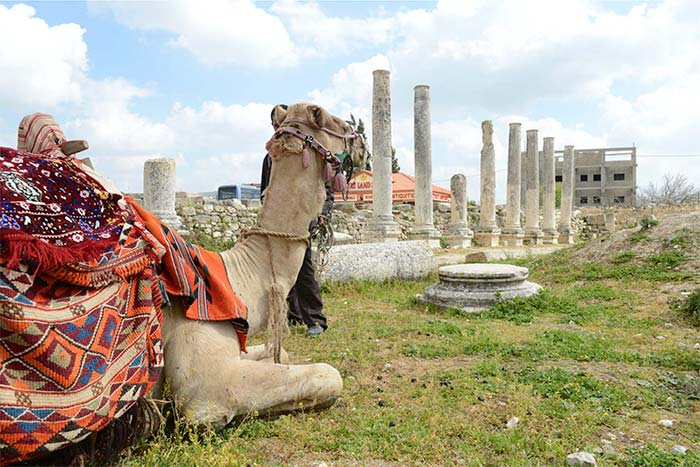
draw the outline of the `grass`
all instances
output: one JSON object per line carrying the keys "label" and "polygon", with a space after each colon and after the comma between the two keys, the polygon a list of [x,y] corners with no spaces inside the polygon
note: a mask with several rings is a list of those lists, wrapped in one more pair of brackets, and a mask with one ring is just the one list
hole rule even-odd
{"label": "grass", "polygon": [[[644,261],[639,266],[624,260],[610,264],[575,263],[570,253],[561,251],[548,256],[518,260],[545,289],[531,298],[499,303],[479,316],[467,316],[456,310],[440,310],[418,303],[414,297],[437,280],[435,275],[416,281],[329,283],[322,286],[330,330],[317,339],[306,338],[301,330],[294,330],[285,344],[295,363],[328,362],[339,370],[345,382],[342,396],[331,409],[317,413],[300,413],[271,420],[250,419],[218,433],[194,431],[182,423],[133,449],[121,460],[124,466],[151,465],[260,466],[289,465],[377,466],[382,465],[563,466],[567,454],[581,450],[594,452],[599,466],[700,466],[700,351],[692,349],[700,331],[691,316],[700,309],[700,292],[691,293],[682,303],[673,301],[678,286],[700,289],[696,277],[669,268],[669,258]],[[684,455],[669,452],[676,443],[692,449]],[[615,451],[602,455],[603,440],[610,440]],[[506,429],[506,423],[514,415],[521,420],[516,428]],[[675,420],[672,429],[658,425],[660,419]]]}

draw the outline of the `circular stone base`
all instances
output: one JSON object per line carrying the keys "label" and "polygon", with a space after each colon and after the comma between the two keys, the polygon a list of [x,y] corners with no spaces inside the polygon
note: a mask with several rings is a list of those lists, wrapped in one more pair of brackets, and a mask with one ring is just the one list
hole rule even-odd
{"label": "circular stone base", "polygon": [[498,301],[513,299],[517,296],[528,297],[540,291],[542,287],[537,284],[526,281],[529,273],[527,268],[501,264],[484,264],[474,263],[439,267],[439,282],[427,288],[424,294],[417,296],[421,302],[430,303],[442,308],[459,308],[466,312],[479,312],[489,307]]}

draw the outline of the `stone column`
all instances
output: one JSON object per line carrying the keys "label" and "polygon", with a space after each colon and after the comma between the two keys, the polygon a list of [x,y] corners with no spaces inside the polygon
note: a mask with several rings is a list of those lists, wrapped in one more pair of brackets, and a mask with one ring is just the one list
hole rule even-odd
{"label": "stone column", "polygon": [[[521,154],[520,164],[521,169],[520,190],[520,204],[521,214],[525,213],[526,192],[527,182],[526,177],[527,155],[526,151],[522,151]],[[521,220],[521,226],[524,224]]]}
{"label": "stone column", "polygon": [[176,187],[176,164],[174,159],[168,158],[147,159],[144,165],[144,207],[151,212],[163,222],[176,230],[182,234],[186,235],[190,233],[182,229],[183,225],[181,220],[175,211]]}
{"label": "stone column", "polygon": [[539,170],[538,131],[533,129],[526,132],[526,195],[525,218],[525,243],[536,245],[542,244],[543,234],[540,228],[539,213]]}
{"label": "stone column", "polygon": [[392,209],[392,192],[391,175],[392,159],[391,116],[390,75],[389,70],[374,70],[373,75],[372,133],[373,176],[372,181],[373,185],[372,200],[373,217],[368,226],[368,239],[375,241],[397,241],[400,234],[400,226],[393,220]]}
{"label": "stone column", "polygon": [[508,160],[506,214],[505,224],[501,238],[501,242],[507,246],[522,246],[524,236],[520,221],[521,199],[521,123],[511,123],[509,126],[509,141]]}
{"label": "stone column", "polygon": [[434,227],[433,220],[432,171],[431,126],[430,101],[430,88],[426,85],[417,85],[414,89],[414,150],[415,172],[415,221],[407,236],[412,239],[427,241],[429,246],[436,248],[440,247],[440,233]]}
{"label": "stone column", "polygon": [[497,225],[496,220],[495,187],[496,183],[495,177],[495,153],[493,143],[493,125],[491,121],[487,120],[482,122],[482,139],[483,145],[481,153],[480,178],[481,185],[480,198],[480,221],[474,237],[476,242],[482,246],[494,247],[499,245],[500,235],[500,230]]}
{"label": "stone column", "polygon": [[543,155],[542,160],[544,165],[541,171],[543,178],[541,182],[543,189],[543,218],[542,227],[544,236],[543,243],[548,244],[557,244],[558,238],[558,233],[556,229],[555,212],[555,172],[554,149],[554,137],[545,137],[543,140]]}
{"label": "stone column", "polygon": [[574,179],[574,146],[569,145],[565,146],[562,167],[562,188],[559,233],[559,243],[564,244],[570,244],[574,243],[574,236],[571,227],[571,223],[573,207]]}
{"label": "stone column", "polygon": [[453,248],[466,248],[470,247],[473,234],[469,228],[468,219],[468,209],[467,186],[466,177],[462,174],[456,174],[451,177],[450,185],[451,189],[451,219],[445,235],[448,247]]}

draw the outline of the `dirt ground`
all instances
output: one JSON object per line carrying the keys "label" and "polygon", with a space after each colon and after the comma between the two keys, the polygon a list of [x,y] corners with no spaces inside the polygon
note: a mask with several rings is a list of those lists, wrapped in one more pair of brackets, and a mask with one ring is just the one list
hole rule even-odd
{"label": "dirt ground", "polygon": [[581,261],[594,262],[614,262],[622,253],[632,252],[630,263],[641,264],[651,256],[674,251],[685,253],[687,259],[677,266],[678,271],[700,271],[700,211],[686,213],[668,214],[658,218],[658,224],[645,229],[639,225],[632,228],[623,229],[591,241],[587,245],[573,253],[574,258]]}

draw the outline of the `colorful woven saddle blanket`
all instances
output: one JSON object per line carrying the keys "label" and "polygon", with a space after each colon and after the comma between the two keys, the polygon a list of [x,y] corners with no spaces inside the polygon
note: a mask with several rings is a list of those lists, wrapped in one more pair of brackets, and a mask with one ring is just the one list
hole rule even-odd
{"label": "colorful woven saddle blanket", "polygon": [[[40,457],[79,441],[100,430],[124,413],[150,390],[157,380],[162,366],[161,323],[162,296],[153,258],[162,253],[137,226],[135,216],[124,225],[116,246],[107,251],[89,267],[39,271],[35,264],[22,263],[10,269],[5,261],[0,267],[0,465]],[[100,287],[84,286],[89,282]]]}
{"label": "colorful woven saddle blanket", "polygon": [[9,267],[17,267],[20,260],[36,263],[38,269],[54,267],[74,261],[87,261],[97,259],[105,250],[115,245],[127,215],[121,196],[106,191],[101,184],[83,171],[74,158],[57,153],[46,155],[26,153],[0,146],[0,252]]}
{"label": "colorful woven saddle blanket", "polygon": [[[85,439],[128,411],[157,381],[163,362],[160,328],[164,291],[182,301],[187,318],[232,321],[244,352],[247,332],[246,309],[230,287],[221,256],[185,242],[180,235],[128,198],[113,195],[68,160],[57,160],[0,148],[0,154],[11,155],[8,178],[19,182],[4,184],[2,213],[9,227],[0,236],[0,465],[36,458]],[[28,160],[31,166],[46,167],[47,160],[61,176],[49,181],[17,167]],[[68,196],[77,185],[87,192],[85,204]],[[51,191],[62,203],[46,203],[45,185],[52,184]],[[30,219],[17,229],[21,215]],[[81,248],[83,242],[94,242],[89,248]],[[103,247],[113,236],[116,240],[108,247]],[[70,252],[79,250],[78,261]],[[73,229],[67,238],[64,229]],[[34,192],[34,202],[26,199]]]}

